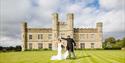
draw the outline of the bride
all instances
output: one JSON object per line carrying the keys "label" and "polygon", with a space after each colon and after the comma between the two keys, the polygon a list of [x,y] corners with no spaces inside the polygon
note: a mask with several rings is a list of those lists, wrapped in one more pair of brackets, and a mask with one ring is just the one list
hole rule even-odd
{"label": "bride", "polygon": [[56,56],[52,56],[51,59],[52,60],[59,60],[66,59],[68,55],[68,51],[66,51],[63,55],[62,52],[62,45],[63,45],[60,38],[59,40],[58,38],[58,46],[57,50],[58,52]]}

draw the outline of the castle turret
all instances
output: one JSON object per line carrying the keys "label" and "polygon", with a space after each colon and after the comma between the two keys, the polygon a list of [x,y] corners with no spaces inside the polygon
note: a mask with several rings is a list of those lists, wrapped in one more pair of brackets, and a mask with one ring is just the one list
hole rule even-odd
{"label": "castle turret", "polygon": [[73,39],[73,32],[74,20],[74,14],[72,13],[68,13],[67,16],[67,26],[69,33],[68,31],[68,35],[70,35]]}
{"label": "castle turret", "polygon": [[99,30],[97,31],[101,33],[102,31],[102,26],[103,26],[102,22],[98,22],[96,25],[96,28]]}
{"label": "castle turret", "polygon": [[53,48],[51,49],[55,50],[56,48],[55,43],[59,35],[57,34],[59,34],[58,31],[58,26],[59,22],[58,24],[59,19],[58,21],[59,17],[58,19],[58,13],[53,13],[52,16],[52,25],[53,23],[52,29],[53,39],[52,43],[53,42],[52,44]]}
{"label": "castle turret", "polygon": [[103,32],[102,29],[103,25],[102,22],[98,22],[97,24],[96,22],[96,27],[98,32],[97,35],[97,40],[99,43],[97,44],[101,46],[99,47],[102,47],[103,36]]}
{"label": "castle turret", "polygon": [[27,48],[27,23],[26,22],[22,22],[21,26],[22,38],[22,44],[23,42],[22,47],[22,51],[26,50]]}
{"label": "castle turret", "polygon": [[52,14],[52,18],[53,30],[56,31],[57,31],[58,25],[58,13],[54,13]]}

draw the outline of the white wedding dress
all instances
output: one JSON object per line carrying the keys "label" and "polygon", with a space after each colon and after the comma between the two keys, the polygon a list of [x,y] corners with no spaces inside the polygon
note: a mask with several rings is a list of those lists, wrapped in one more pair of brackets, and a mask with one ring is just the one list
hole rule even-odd
{"label": "white wedding dress", "polygon": [[61,45],[63,44],[59,43],[58,44],[58,50],[57,48],[58,54],[55,56],[53,56],[52,55],[51,60],[59,60],[66,59],[68,55],[68,51],[66,51],[63,55],[62,53],[62,49]]}

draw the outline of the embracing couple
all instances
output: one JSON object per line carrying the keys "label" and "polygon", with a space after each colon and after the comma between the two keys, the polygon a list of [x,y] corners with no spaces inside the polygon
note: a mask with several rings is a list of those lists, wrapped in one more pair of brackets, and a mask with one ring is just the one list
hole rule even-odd
{"label": "embracing couple", "polygon": [[[76,57],[74,51],[74,47],[72,46],[76,46],[76,45],[75,41],[71,38],[70,37],[68,34],[67,38],[62,38],[62,36],[60,40],[59,38],[58,41],[58,50],[57,48],[58,52],[56,56],[52,56],[51,59],[52,60],[59,60],[66,59],[69,55],[69,58],[71,58],[71,54],[75,60]],[[62,52],[62,50],[63,46],[62,48],[63,44],[61,40],[61,39],[66,40],[67,42],[66,51],[63,55]]]}

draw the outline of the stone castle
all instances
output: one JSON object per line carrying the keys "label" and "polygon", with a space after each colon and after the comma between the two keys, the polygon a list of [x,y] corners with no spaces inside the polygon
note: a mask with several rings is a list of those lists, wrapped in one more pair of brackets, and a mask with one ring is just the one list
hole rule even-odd
{"label": "stone castle", "polygon": [[[94,28],[74,28],[74,14],[72,13],[68,13],[67,16],[67,21],[65,22],[60,22],[59,18],[58,13],[53,13],[52,16],[52,28],[28,28],[28,27],[26,22],[23,22],[21,26],[22,28],[21,27],[22,37],[22,50],[31,49],[49,48],[54,50],[55,48],[56,50],[57,46],[56,41],[59,36],[66,37],[68,36],[66,35],[69,35],[74,39],[76,43],[76,47],[79,48],[102,48],[102,37],[103,33],[102,28],[102,23],[100,22],[96,23],[96,27]],[[66,41],[63,40],[64,44]]]}

